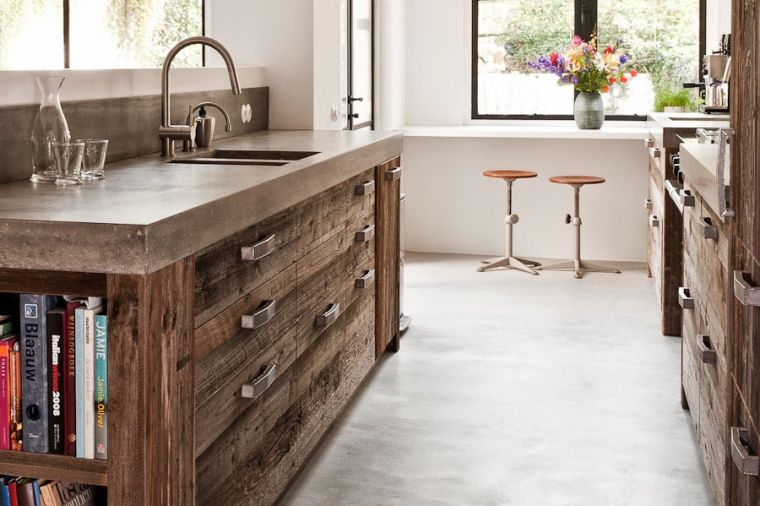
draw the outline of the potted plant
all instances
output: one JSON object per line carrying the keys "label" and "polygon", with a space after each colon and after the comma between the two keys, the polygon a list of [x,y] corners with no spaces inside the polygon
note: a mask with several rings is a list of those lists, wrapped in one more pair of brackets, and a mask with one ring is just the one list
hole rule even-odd
{"label": "potted plant", "polygon": [[580,129],[600,129],[604,122],[604,106],[601,94],[609,92],[612,85],[625,86],[629,79],[637,76],[637,71],[629,68],[630,58],[619,47],[620,43],[607,45],[603,50],[598,51],[595,35],[587,42],[582,40],[578,35],[572,39],[570,47],[561,54],[557,52],[540,56],[537,60],[528,63],[531,67],[540,71],[555,74],[561,84],[574,85],[577,93],[574,106],[574,120]]}
{"label": "potted plant", "polygon": [[655,112],[690,112],[699,110],[700,101],[694,97],[692,93],[688,90],[683,88],[678,88],[674,86],[659,87],[655,94],[655,103],[654,108]]}

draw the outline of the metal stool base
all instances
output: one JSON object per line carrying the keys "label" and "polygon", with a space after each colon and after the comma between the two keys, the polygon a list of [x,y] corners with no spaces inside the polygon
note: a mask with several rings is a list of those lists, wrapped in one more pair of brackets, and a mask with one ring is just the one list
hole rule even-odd
{"label": "metal stool base", "polygon": [[585,273],[589,272],[610,273],[619,274],[622,272],[615,268],[607,267],[597,264],[581,260],[565,260],[556,263],[537,267],[538,270],[575,271],[575,278],[581,279]]}
{"label": "metal stool base", "polygon": [[533,268],[541,265],[540,263],[532,260],[514,257],[502,257],[495,259],[487,260],[483,261],[484,265],[478,268],[476,272],[484,272],[488,270],[499,268],[504,268],[508,270],[517,270],[535,275],[540,274]]}

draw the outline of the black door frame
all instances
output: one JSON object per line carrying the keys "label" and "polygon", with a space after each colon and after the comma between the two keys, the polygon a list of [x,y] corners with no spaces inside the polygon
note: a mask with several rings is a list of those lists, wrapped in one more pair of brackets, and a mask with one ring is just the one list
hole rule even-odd
{"label": "black door frame", "polygon": [[375,0],[370,0],[371,22],[370,31],[371,59],[370,63],[371,73],[371,88],[369,100],[371,104],[370,115],[370,120],[362,123],[354,124],[353,109],[353,83],[352,79],[353,69],[353,4],[354,0],[347,0],[347,90],[348,96],[346,97],[347,105],[347,130],[355,130],[368,127],[374,131],[375,107],[375,20],[376,15],[375,10]]}

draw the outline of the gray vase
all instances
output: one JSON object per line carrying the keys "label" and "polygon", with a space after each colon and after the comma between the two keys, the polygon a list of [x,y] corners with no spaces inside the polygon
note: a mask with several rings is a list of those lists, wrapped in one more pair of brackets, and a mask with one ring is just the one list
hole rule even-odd
{"label": "gray vase", "polygon": [[592,93],[580,92],[575,99],[574,108],[574,119],[579,129],[600,129],[604,122],[604,105],[602,97],[599,92]]}

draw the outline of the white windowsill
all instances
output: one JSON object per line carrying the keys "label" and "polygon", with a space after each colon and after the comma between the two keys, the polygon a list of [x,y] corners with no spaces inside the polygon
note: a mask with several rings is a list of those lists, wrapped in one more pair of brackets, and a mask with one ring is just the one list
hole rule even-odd
{"label": "white windowsill", "polygon": [[534,139],[571,139],[594,140],[644,140],[649,136],[649,132],[644,122],[633,125],[629,123],[618,125],[612,122],[607,122],[601,130],[579,130],[573,121],[553,122],[549,124],[537,124],[485,126],[478,125],[442,126],[406,126],[401,129],[405,137],[449,138],[511,138]]}

